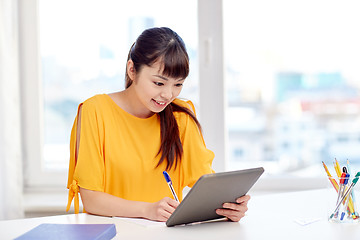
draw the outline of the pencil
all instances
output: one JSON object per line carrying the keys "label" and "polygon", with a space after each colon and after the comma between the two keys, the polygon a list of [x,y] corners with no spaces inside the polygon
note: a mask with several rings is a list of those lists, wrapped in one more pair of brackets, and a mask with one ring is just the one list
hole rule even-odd
{"label": "pencil", "polygon": [[342,173],[341,170],[339,163],[335,157],[335,159],[334,168],[338,177],[339,178],[340,178]]}
{"label": "pencil", "polygon": [[327,174],[329,180],[335,189],[337,193],[339,189],[339,186],[335,179],[333,178],[328,169],[325,163],[322,161],[323,166]]}

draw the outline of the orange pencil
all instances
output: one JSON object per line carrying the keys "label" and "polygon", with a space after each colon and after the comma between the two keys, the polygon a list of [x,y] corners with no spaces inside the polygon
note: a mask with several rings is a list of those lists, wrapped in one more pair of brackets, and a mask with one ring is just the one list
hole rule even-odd
{"label": "orange pencil", "polygon": [[339,189],[339,186],[335,179],[333,178],[324,162],[322,162],[324,168],[327,174],[329,180],[335,189],[337,193]]}

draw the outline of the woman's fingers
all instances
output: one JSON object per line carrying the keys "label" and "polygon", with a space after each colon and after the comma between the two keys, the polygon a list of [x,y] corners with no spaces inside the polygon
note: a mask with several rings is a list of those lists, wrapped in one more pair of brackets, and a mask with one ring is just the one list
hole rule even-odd
{"label": "woman's fingers", "polygon": [[247,205],[247,203],[250,199],[251,198],[250,195],[245,195],[241,197],[240,197],[237,199],[236,200],[237,203],[241,204],[242,203],[246,203]]}
{"label": "woman's fingers", "polygon": [[240,221],[240,219],[244,217],[246,212],[248,209],[247,204],[250,199],[250,197],[249,195],[245,195],[236,199],[236,203],[224,203],[222,209],[217,209],[216,212],[218,214],[227,217],[229,220],[234,221]]}
{"label": "woman's fingers", "polygon": [[167,221],[167,220],[175,210],[179,203],[171,198],[165,197],[159,201],[154,203],[152,209],[153,214],[152,212],[150,219],[158,221]]}

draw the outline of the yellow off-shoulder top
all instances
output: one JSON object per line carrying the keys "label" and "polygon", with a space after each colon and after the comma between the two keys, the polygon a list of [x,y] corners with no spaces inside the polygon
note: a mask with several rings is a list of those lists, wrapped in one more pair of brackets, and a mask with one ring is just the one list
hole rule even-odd
{"label": "yellow off-shoulder top", "polygon": [[[78,110],[82,104],[81,117],[81,128],[78,154],[76,159],[76,139],[78,115],[75,119],[71,133],[70,144],[70,160],[67,186],[69,193],[67,212],[70,208],[71,203],[74,198],[74,205],[75,213],[79,213],[79,187],[91,190],[105,192],[129,200],[151,202],[155,202],[167,196],[173,198],[170,190],[162,174],[166,167],[165,162],[156,167],[160,157],[159,151],[160,145],[160,122],[157,114],[145,119],[136,117],[128,113],[121,108],[106,94],[100,94],[88,99],[79,105]],[[176,169],[172,168],[168,173],[171,177],[175,191],[181,201],[183,188],[187,186],[192,187],[199,177],[205,174],[214,172],[211,166],[215,154],[207,149],[202,136],[195,122],[185,113],[174,112],[178,124],[180,137],[183,147],[183,156],[180,164]],[[175,99],[175,103],[189,108],[195,112],[192,102]]]}

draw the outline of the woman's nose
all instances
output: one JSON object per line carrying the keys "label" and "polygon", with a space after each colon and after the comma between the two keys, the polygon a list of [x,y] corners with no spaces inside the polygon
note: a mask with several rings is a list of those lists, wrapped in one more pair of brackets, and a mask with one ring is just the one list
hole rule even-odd
{"label": "woman's nose", "polygon": [[166,89],[165,87],[161,93],[161,97],[165,99],[165,100],[169,100],[171,99],[173,95],[173,91],[171,87],[167,87]]}

